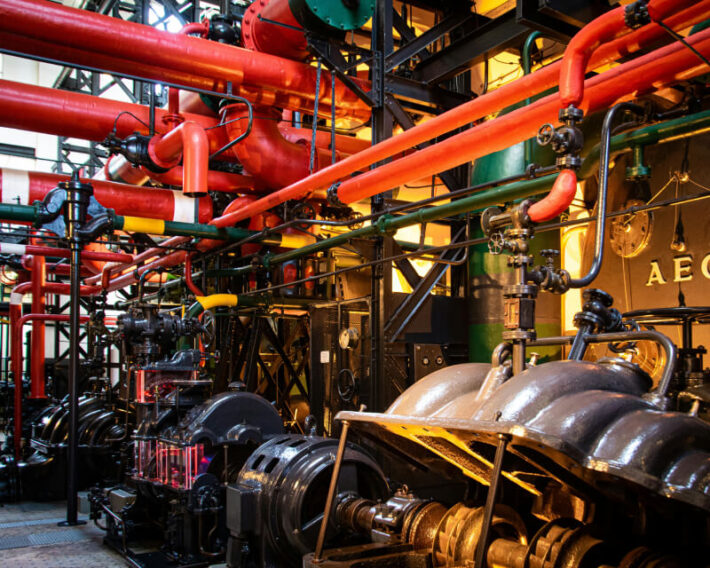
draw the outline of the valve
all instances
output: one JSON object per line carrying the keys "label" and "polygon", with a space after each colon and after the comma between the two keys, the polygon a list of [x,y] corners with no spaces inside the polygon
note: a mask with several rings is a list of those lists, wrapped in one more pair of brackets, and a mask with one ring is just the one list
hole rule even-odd
{"label": "valve", "polygon": [[544,249],[540,251],[540,255],[546,259],[546,267],[552,270],[555,266],[555,259],[560,256],[560,251],[555,249]]}

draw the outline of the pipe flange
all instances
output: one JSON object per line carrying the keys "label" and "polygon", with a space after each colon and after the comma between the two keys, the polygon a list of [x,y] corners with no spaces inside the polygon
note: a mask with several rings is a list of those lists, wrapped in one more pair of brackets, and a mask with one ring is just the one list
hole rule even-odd
{"label": "pipe flange", "polygon": [[638,0],[632,4],[626,6],[624,12],[624,18],[626,26],[634,30],[652,22],[648,9],[647,0]]}
{"label": "pipe flange", "polygon": [[520,297],[535,298],[537,295],[538,287],[535,285],[523,284],[516,284],[514,285],[508,285],[504,287],[503,291],[505,297]]}
{"label": "pipe flange", "polygon": [[338,196],[338,189],[342,182],[336,182],[329,187],[327,191],[327,202],[332,205],[336,207],[346,207],[346,204],[341,201]]}
{"label": "pipe flange", "polygon": [[509,341],[533,341],[538,338],[535,330],[507,330],[502,332],[502,339]]}
{"label": "pipe flange", "polygon": [[581,156],[569,154],[564,155],[556,157],[556,164],[558,168],[563,169],[568,169],[577,170],[582,166],[582,161]]}

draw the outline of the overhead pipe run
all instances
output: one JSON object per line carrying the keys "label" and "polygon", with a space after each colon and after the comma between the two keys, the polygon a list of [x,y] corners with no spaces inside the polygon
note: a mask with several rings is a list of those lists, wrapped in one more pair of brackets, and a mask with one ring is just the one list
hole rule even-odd
{"label": "overhead pipe run", "polygon": [[[11,46],[28,54],[53,57],[71,56],[70,63],[80,63],[91,60],[93,65],[108,65],[107,69],[118,72],[137,73],[148,79],[178,83],[187,87],[204,85],[204,78],[211,78],[211,89],[227,92],[227,83],[259,89],[264,88],[281,94],[296,95],[296,99],[311,101],[315,99],[316,69],[306,64],[262,53],[189,36],[160,31],[148,26],[36,0],[12,0],[0,4],[0,30],[18,37],[16,41],[0,35],[0,43]],[[369,107],[337,79],[336,90],[332,94],[330,73],[323,72],[318,100],[326,105],[336,101],[338,116],[349,116],[362,120],[369,118]],[[286,108],[312,112],[313,105],[308,108],[290,104]],[[174,72],[186,75],[180,81]]]}
{"label": "overhead pipe run", "polygon": [[[559,102],[557,94],[551,94],[530,105],[482,123],[440,142],[333,186],[332,195],[334,200],[347,204],[375,195],[413,179],[430,176],[527,139],[534,135],[543,123],[556,122]],[[588,80],[586,84],[586,95],[583,107],[588,111],[606,107],[622,97],[696,76],[706,72],[700,60],[681,43],[677,42],[613,68]],[[291,199],[300,199],[332,177],[327,174],[359,156],[355,155],[285,188],[266,196],[239,210],[213,220],[212,224],[229,225],[267,210]],[[701,51],[710,50],[710,32],[705,30],[688,38],[689,42]]]}
{"label": "overhead pipe run", "polygon": [[561,65],[559,83],[559,92],[562,109],[570,106],[577,107],[582,103],[584,95],[584,77],[593,53],[601,46],[613,40],[629,34],[632,30],[649,24],[653,21],[662,21],[692,3],[687,0],[638,0],[631,4],[615,8],[603,14],[582,28],[570,41],[565,50]]}

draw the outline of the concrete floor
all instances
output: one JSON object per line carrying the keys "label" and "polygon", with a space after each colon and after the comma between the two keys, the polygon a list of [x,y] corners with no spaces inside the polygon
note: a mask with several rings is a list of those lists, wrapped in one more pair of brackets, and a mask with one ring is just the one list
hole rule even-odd
{"label": "concrete floor", "polygon": [[126,563],[121,557],[102,544],[103,532],[91,523],[75,527],[60,527],[56,524],[65,517],[65,503],[43,503],[27,502],[25,503],[0,505],[0,566],[15,568],[79,568],[83,567],[102,568],[125,567]]}

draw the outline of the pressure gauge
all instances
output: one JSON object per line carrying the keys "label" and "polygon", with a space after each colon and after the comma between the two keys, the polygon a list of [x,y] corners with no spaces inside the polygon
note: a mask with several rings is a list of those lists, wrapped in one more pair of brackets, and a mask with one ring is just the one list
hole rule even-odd
{"label": "pressure gauge", "polygon": [[359,341],[359,331],[355,328],[345,328],[340,332],[339,337],[339,344],[342,349],[354,349],[357,345]]}
{"label": "pressure gauge", "polygon": [[[619,256],[623,258],[631,258],[636,256],[646,249],[650,241],[653,223],[653,213],[649,211],[641,211],[613,218],[610,224],[610,245],[612,250]],[[646,204],[640,200],[632,199],[625,204],[625,208],[627,208]]]}

